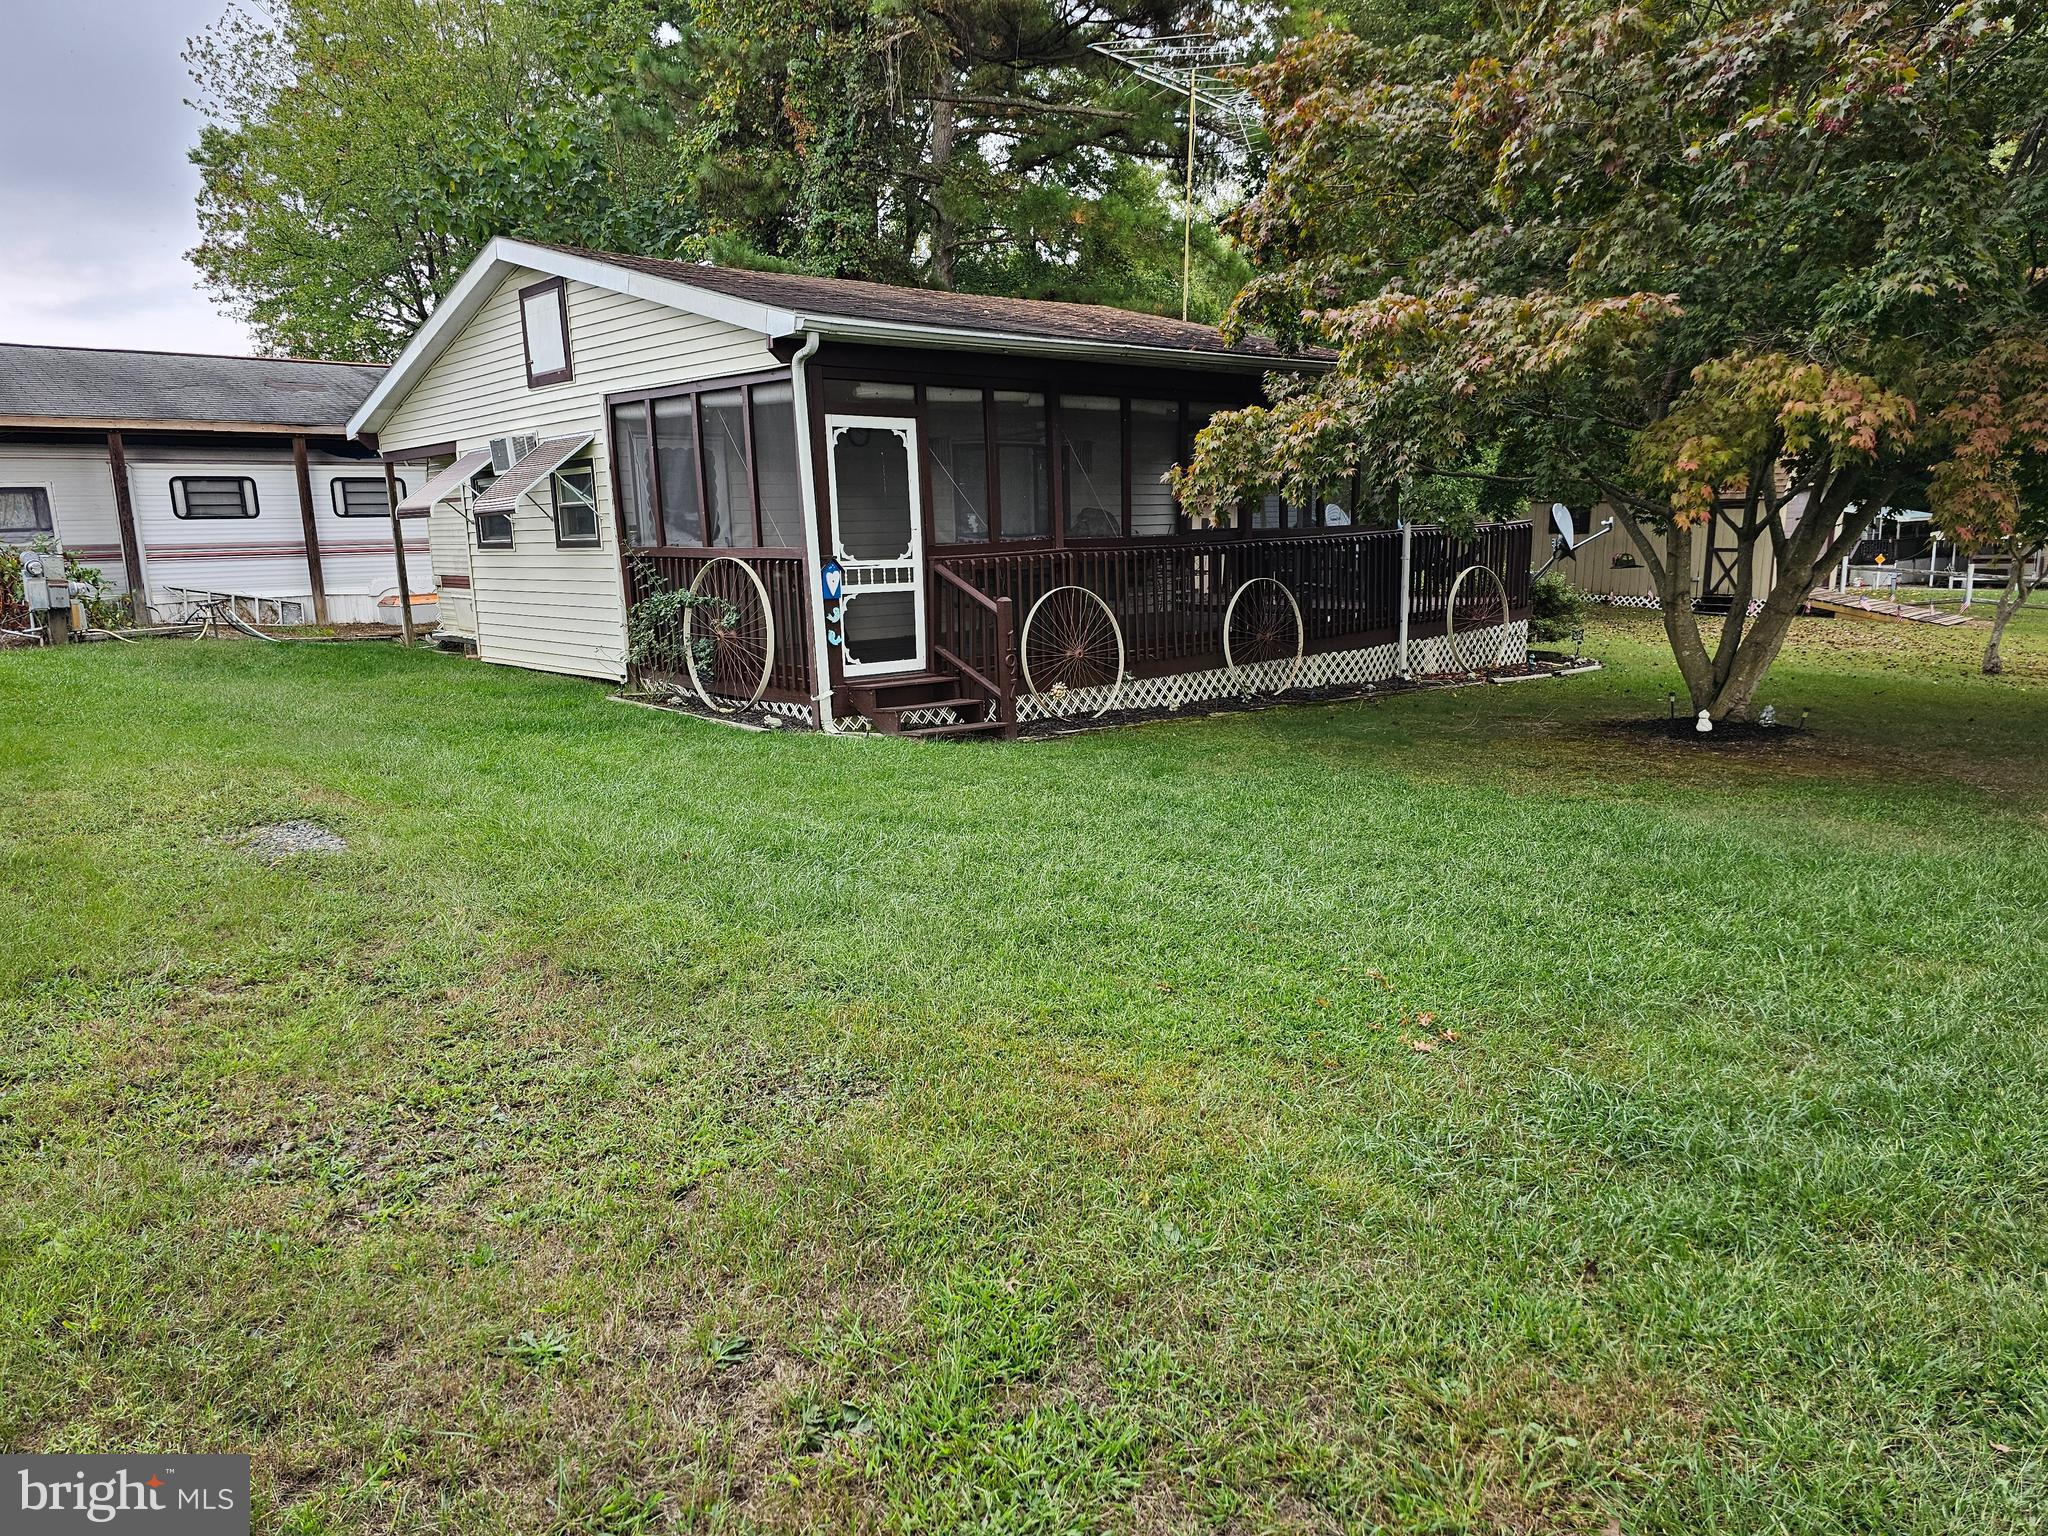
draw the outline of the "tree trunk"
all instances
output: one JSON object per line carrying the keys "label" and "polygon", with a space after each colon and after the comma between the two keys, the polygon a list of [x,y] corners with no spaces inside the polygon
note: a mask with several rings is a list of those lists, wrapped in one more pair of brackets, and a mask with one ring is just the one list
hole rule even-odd
{"label": "tree trunk", "polygon": [[2026,601],[2030,591],[2030,585],[2025,579],[2026,568],[2033,555],[2029,553],[2014,556],[2007,582],[2002,591],[1993,619],[1991,632],[1983,658],[1982,671],[1985,675],[1999,675],[2004,671],[2001,650],[2002,639],[2011,618]]}
{"label": "tree trunk", "polygon": [[949,195],[947,180],[958,136],[957,109],[949,98],[956,86],[950,67],[939,77],[941,98],[932,102],[928,162],[932,175],[929,198],[932,214],[931,237],[931,278],[935,287],[949,291],[956,287],[956,246],[959,232],[948,207]]}
{"label": "tree trunk", "polygon": [[[1754,620],[1746,619],[1749,586],[1746,574],[1736,599],[1745,611],[1741,619],[1732,611],[1725,623],[1735,625],[1736,644],[1716,657],[1708,653],[1693,608],[1693,527],[1666,528],[1658,587],[1665,628],[1695,713],[1704,709],[1713,721],[1747,719],[1757,689],[1781,649],[1794,620],[1838,551],[1852,546],[1874,519],[1883,498],[1870,497],[1853,512],[1846,510],[1856,487],[1844,479],[1814,493],[1796,531],[1784,541],[1771,589]],[[1641,529],[1631,529],[1641,550],[1651,548]]]}

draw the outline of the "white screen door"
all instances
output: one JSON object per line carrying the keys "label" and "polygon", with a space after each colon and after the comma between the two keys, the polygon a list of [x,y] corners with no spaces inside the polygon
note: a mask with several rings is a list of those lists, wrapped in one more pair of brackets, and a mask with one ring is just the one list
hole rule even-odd
{"label": "white screen door", "polygon": [[834,555],[843,568],[845,611],[841,625],[844,671],[848,677],[923,669],[926,657],[922,519],[915,421],[906,417],[827,414],[826,429]]}

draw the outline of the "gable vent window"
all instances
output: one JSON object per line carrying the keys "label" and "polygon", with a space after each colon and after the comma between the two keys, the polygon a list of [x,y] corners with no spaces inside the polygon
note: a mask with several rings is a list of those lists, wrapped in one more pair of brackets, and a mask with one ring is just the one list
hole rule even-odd
{"label": "gable vent window", "polygon": [[[390,504],[385,480],[380,477],[348,477],[335,479],[331,485],[336,516],[389,518]],[[398,482],[401,501],[407,490],[406,482],[402,478]]]}
{"label": "gable vent window", "polygon": [[181,519],[200,520],[256,518],[259,510],[255,482],[247,477],[175,477],[170,481],[174,515]]}
{"label": "gable vent window", "polygon": [[573,373],[568,340],[565,282],[556,277],[523,289],[519,293],[528,387],[533,388],[572,380]]}
{"label": "gable vent window", "polygon": [[48,490],[42,486],[19,487],[0,487],[0,542],[25,541],[36,535],[54,531]]}

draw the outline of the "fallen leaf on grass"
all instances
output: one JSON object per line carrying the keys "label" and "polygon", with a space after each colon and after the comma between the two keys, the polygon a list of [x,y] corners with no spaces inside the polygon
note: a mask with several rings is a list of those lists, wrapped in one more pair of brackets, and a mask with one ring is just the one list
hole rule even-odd
{"label": "fallen leaf on grass", "polygon": [[1420,1037],[1407,1039],[1407,1044],[1411,1050],[1420,1053],[1433,1052],[1436,1048],[1436,1043],[1432,1040]]}

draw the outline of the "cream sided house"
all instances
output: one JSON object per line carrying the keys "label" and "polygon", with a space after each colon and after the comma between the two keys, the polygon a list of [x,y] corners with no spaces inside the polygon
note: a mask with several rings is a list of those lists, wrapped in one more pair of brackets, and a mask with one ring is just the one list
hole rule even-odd
{"label": "cream sided house", "polygon": [[1503,524],[1462,543],[1435,529],[1367,527],[1372,487],[1336,486],[1312,505],[1249,505],[1231,528],[1190,527],[1161,478],[1213,412],[1260,400],[1268,372],[1327,366],[1254,340],[1229,346],[1207,327],[1104,307],[984,297],[681,263],[499,239],[487,247],[347,423],[410,475],[405,511],[430,515],[432,571],[444,631],[470,636],[482,660],[618,681],[632,673],[689,684],[715,709],[767,708],[796,723],[924,733],[1008,730],[1038,714],[1086,714],[1380,679],[1520,658],[1526,633],[1530,524]]}
{"label": "cream sided house", "polygon": [[[396,622],[398,582],[386,465],[348,435],[347,422],[385,373],[379,366],[280,359],[0,344],[0,542],[52,541],[100,571],[111,593],[140,595],[140,616],[178,617],[196,600],[228,594],[272,622]],[[409,545],[424,601],[414,606],[422,620],[433,617],[423,524]],[[400,495],[418,486],[416,471],[394,477]]]}

